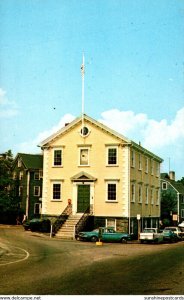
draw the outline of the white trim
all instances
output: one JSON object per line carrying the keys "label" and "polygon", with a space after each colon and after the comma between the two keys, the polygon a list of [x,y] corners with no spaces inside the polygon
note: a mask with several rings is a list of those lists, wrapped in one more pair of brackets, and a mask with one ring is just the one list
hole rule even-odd
{"label": "white trim", "polygon": [[[62,200],[62,181],[58,181],[60,180],[56,181],[52,181],[51,184],[51,201],[54,202],[61,202]],[[57,185],[55,184],[60,185],[60,198],[57,199],[53,198],[53,192],[54,190],[53,189],[54,185]]]}
{"label": "white trim", "polygon": [[[34,186],[34,196],[36,197],[40,197],[40,186]],[[38,189],[38,193],[36,195],[35,191],[37,187]]]}
{"label": "white trim", "polygon": [[[117,199],[117,187],[118,183],[117,180],[113,180],[111,181],[106,181],[106,197],[105,202],[109,202],[108,203],[110,202],[113,203],[118,202]],[[116,199],[115,200],[113,199],[108,199],[108,187],[110,184],[114,184],[116,187]]]}
{"label": "white trim", "polygon": [[[106,166],[111,167],[118,166],[119,164],[118,163],[119,159],[118,150],[118,146],[106,146]],[[116,163],[114,164],[109,164],[108,160],[109,162],[109,150],[111,149],[116,149]]]}
{"label": "white trim", "polygon": [[[63,150],[60,146],[60,148],[55,147],[57,148],[53,148],[52,151],[52,167],[57,168],[63,167]],[[55,155],[55,151],[61,151],[61,164],[59,165],[55,165],[54,162]]]}
{"label": "white trim", "polygon": [[[89,166],[89,158],[90,148],[88,147],[79,147],[78,152],[79,150],[78,155],[78,166],[83,167]],[[87,159],[87,163],[85,164],[81,164],[82,161],[81,160],[82,151],[85,152],[83,151],[88,151],[86,153]]]}

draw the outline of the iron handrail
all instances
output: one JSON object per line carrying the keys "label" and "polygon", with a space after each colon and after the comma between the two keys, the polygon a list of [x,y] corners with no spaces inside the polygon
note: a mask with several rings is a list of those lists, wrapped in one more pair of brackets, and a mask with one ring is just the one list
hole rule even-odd
{"label": "iron handrail", "polygon": [[87,216],[88,217],[90,213],[89,214],[90,205],[85,211],[77,223],[74,228],[74,235],[75,237],[77,233],[78,234],[79,231],[83,229],[87,220]]}
{"label": "iron handrail", "polygon": [[56,234],[63,224],[67,219],[72,212],[72,204],[68,204],[64,210],[61,214],[62,215],[59,215],[53,225],[53,234]]}

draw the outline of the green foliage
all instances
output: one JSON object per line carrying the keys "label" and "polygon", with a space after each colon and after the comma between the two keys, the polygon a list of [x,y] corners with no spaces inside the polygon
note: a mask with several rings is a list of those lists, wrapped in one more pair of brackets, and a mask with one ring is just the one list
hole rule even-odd
{"label": "green foliage", "polygon": [[162,191],[161,200],[161,216],[162,218],[167,217],[165,218],[169,217],[171,212],[175,212],[176,211],[177,199],[176,193],[171,190],[165,190],[167,191]]}
{"label": "green foliage", "polygon": [[181,179],[176,182],[181,183],[184,185],[184,177],[181,178]]}
{"label": "green foliage", "polygon": [[11,150],[9,150],[1,156],[0,161],[0,211],[1,215],[13,213],[14,214],[18,213],[18,200],[14,195],[14,182],[12,178],[12,170],[13,156]]}

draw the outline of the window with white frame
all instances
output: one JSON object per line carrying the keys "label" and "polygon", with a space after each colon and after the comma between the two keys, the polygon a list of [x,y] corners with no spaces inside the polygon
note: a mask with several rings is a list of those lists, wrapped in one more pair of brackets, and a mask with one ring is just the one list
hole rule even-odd
{"label": "window with white frame", "polygon": [[108,218],[107,218],[105,223],[106,225],[106,227],[113,227],[115,231],[116,229],[116,219]]}
{"label": "window with white frame", "polygon": [[39,171],[39,179],[43,178],[43,170],[41,168]]}
{"label": "window with white frame", "polygon": [[181,209],[181,218],[184,218],[184,209]]}
{"label": "window with white frame", "polygon": [[143,185],[139,184],[138,189],[138,202],[141,203],[142,203],[142,186]]}
{"label": "window with white frame", "polygon": [[162,188],[163,190],[167,190],[167,182],[162,182]]}
{"label": "window with white frame", "polygon": [[89,164],[89,149],[87,148],[80,148],[79,151],[80,158],[79,161],[79,165],[82,166],[88,166]]}
{"label": "window with white frame", "polygon": [[159,177],[160,173],[160,165],[157,161],[156,166],[156,176]]}
{"label": "window with white frame", "polygon": [[135,167],[135,151],[133,150],[131,150],[131,167]]}
{"label": "window with white frame", "polygon": [[39,172],[34,172],[34,180],[39,180]]}
{"label": "window with white frame", "polygon": [[154,162],[152,158],[151,161],[151,175],[154,175]]}
{"label": "window with white frame", "polygon": [[154,203],[154,191],[152,187],[150,192],[151,196],[150,194],[151,201],[152,206]]}
{"label": "window with white frame", "polygon": [[34,196],[38,197],[39,195],[40,197],[40,186],[34,186]]}
{"label": "window with white frame", "polygon": [[107,182],[107,192],[106,201],[117,201],[117,182]]}
{"label": "window with white frame", "polygon": [[19,176],[19,180],[22,180],[23,178],[23,171],[20,171]]}
{"label": "window with white frame", "polygon": [[52,200],[59,201],[61,201],[61,183],[56,183],[58,182],[54,183],[53,182],[52,189]]}
{"label": "window with white frame", "polygon": [[145,157],[145,173],[148,173],[148,157]]}
{"label": "window with white frame", "polygon": [[135,183],[131,183],[131,202],[135,202]]}
{"label": "window with white frame", "polygon": [[107,152],[107,165],[117,165],[118,161],[118,157],[117,156],[118,154],[117,147],[108,147],[107,150],[108,154]]}
{"label": "window with white frame", "polygon": [[53,152],[53,166],[58,167],[62,166],[62,149],[54,149]]}
{"label": "window with white frame", "polygon": [[145,188],[145,204],[148,204],[149,200],[149,189],[147,185]]}
{"label": "window with white frame", "polygon": [[22,196],[23,192],[23,186],[19,186],[19,196]]}
{"label": "window with white frame", "polygon": [[156,191],[156,205],[159,205],[160,203],[160,191],[159,187]]}
{"label": "window with white frame", "polygon": [[19,157],[18,162],[18,168],[22,167],[22,161]]}
{"label": "window with white frame", "polygon": [[13,178],[14,180],[17,179],[17,174],[14,170],[13,174]]}
{"label": "window with white frame", "polygon": [[142,158],[141,154],[138,155],[139,163],[138,161],[139,169],[140,170],[142,170]]}
{"label": "window with white frame", "polygon": [[35,203],[34,206],[34,214],[40,214],[41,212],[41,203]]}

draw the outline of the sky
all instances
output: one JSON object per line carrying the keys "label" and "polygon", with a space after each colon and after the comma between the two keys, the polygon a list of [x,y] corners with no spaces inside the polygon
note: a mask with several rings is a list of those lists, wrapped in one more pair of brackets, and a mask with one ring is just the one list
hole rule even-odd
{"label": "sky", "polygon": [[17,152],[32,153],[38,153],[42,150],[37,146],[40,142],[75,118],[81,115],[82,100],[82,82],[80,70],[83,52],[85,57],[85,113],[136,142],[141,142],[142,146],[164,159],[161,169],[162,172],[176,171],[176,179],[184,178],[184,22],[184,0],[8,0],[0,0],[0,153],[11,149],[15,157]]}

